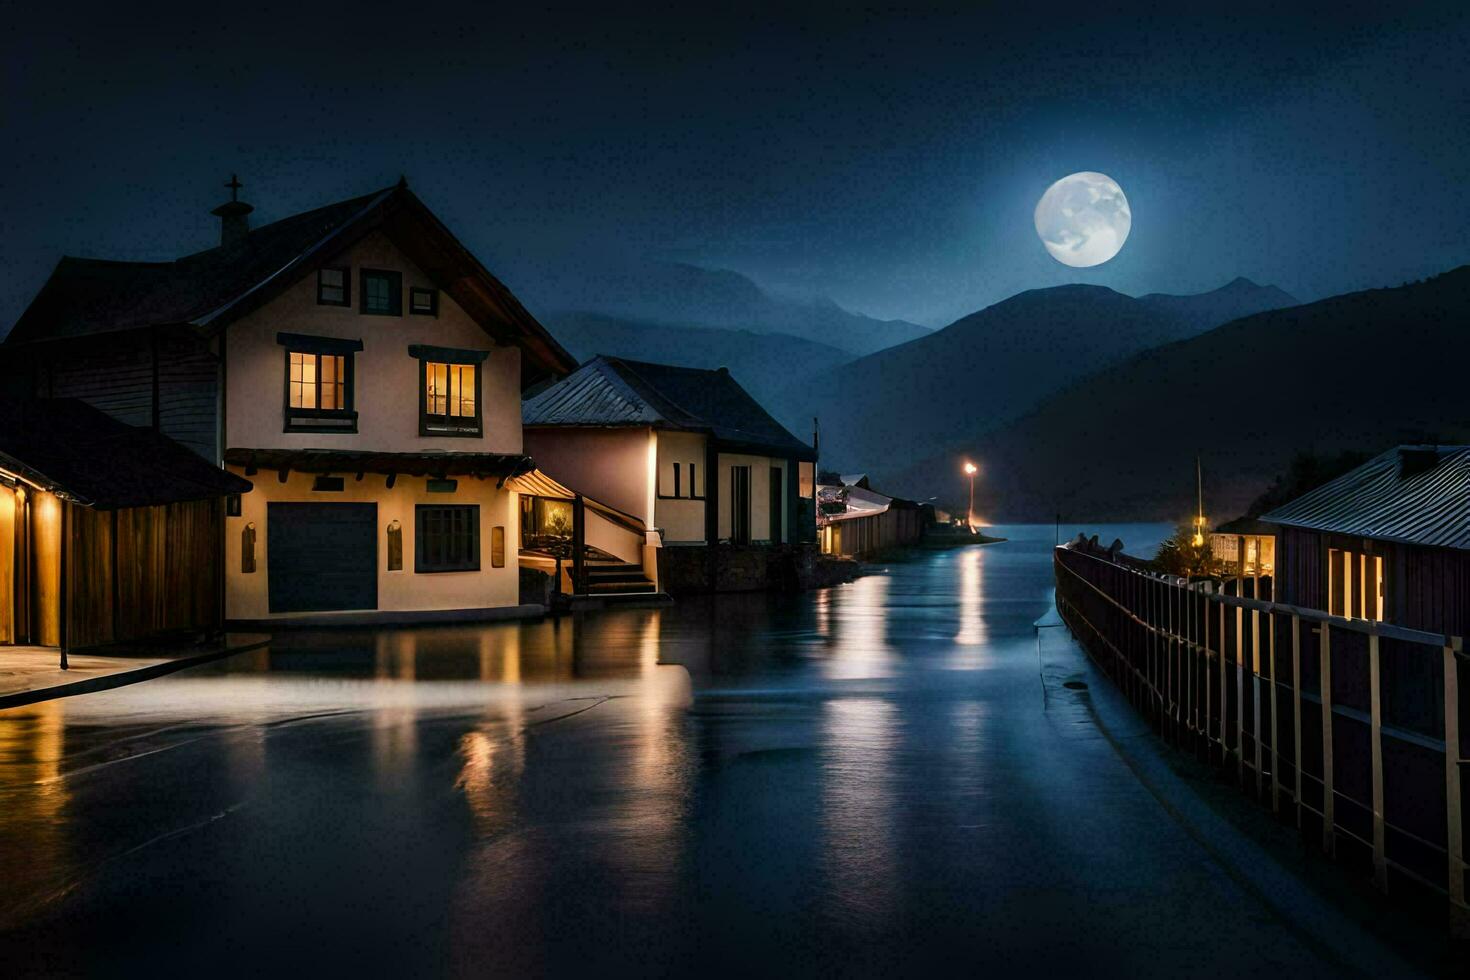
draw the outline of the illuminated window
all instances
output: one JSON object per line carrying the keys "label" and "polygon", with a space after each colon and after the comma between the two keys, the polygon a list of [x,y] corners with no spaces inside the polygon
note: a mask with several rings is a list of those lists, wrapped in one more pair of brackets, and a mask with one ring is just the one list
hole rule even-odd
{"label": "illuminated window", "polygon": [[420,436],[455,436],[478,437],[482,435],[481,366],[489,352],[436,347],[425,345],[409,345],[408,352],[420,361]]}
{"label": "illuminated window", "polygon": [[350,270],[346,268],[322,268],[318,273],[317,303],[321,305],[350,306]]}
{"label": "illuminated window", "polygon": [[1346,618],[1385,621],[1387,612],[1384,558],[1330,547],[1328,554],[1328,613]]}
{"label": "illuminated window", "polygon": [[360,309],[363,314],[374,315],[400,316],[402,311],[402,287],[401,274],[396,272],[364,269],[361,273],[361,302]]}
{"label": "illuminated window", "polygon": [[280,334],[277,339],[286,349],[285,406],[285,431],[356,432],[357,414],[354,410],[353,374],[354,353],[362,347],[362,342],[291,334]]}
{"label": "illuminated window", "polygon": [[476,365],[426,362],[426,414],[447,419],[473,419],[477,417],[476,387]]}

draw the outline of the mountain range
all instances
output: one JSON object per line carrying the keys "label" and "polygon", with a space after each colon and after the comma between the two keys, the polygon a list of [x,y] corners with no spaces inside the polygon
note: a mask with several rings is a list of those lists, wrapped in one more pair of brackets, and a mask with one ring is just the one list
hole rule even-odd
{"label": "mountain range", "polygon": [[511,261],[508,267],[518,295],[541,320],[554,321],[571,314],[597,314],[647,326],[726,329],[758,334],[783,334],[861,355],[929,334],[929,328],[901,320],[882,320],[851,312],[826,297],[794,298],[772,294],[741,273],[680,263],[602,259],[523,268]]}
{"label": "mountain range", "polygon": [[1470,265],[1418,283],[1359,292],[1242,317],[1192,337],[1142,351],[1048,396],[1025,415],[997,428],[974,419],[973,436],[887,477],[898,492],[963,501],[962,459],[974,458],[982,468],[976,487],[976,512],[991,520],[1185,518],[1195,507],[1195,454],[1202,459],[1206,516],[1221,521],[1237,515],[1299,453],[1377,452],[1400,443],[1470,441],[1470,411],[1465,406],[1461,368],[1470,355]]}
{"label": "mountain range", "polygon": [[787,388],[773,404],[783,422],[820,417],[822,466],[892,477],[923,457],[1006,424],[1070,383],[1148,349],[1187,338],[1242,315],[1295,304],[1295,300],[1280,289],[1238,279],[1212,292],[1186,296],[1155,294],[1134,298],[1097,285],[1068,285],[1024,292],[963,318],[932,334],[826,369]]}

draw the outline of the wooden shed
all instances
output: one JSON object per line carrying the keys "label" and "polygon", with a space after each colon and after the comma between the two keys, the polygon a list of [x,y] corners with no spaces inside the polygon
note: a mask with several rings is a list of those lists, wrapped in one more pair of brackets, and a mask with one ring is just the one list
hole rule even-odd
{"label": "wooden shed", "polygon": [[0,642],[72,649],[140,639],[160,633],[213,630],[221,626],[221,531],[225,497],[250,491],[250,482],[217,468],[163,434],[124,424],[78,400],[68,399],[0,400]]}
{"label": "wooden shed", "polygon": [[1470,634],[1470,446],[1402,446],[1384,453],[1342,476],[1265,515],[1262,520],[1277,527],[1276,599],[1285,603],[1322,610],[1349,618],[1384,621],[1415,629],[1458,636]]}

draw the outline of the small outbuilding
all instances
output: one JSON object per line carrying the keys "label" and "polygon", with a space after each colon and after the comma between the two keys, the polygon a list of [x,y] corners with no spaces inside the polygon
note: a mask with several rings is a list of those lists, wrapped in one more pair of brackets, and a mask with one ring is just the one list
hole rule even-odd
{"label": "small outbuilding", "polygon": [[250,491],[252,483],[214,466],[175,441],[150,429],[127,425],[76,399],[0,400],[0,643],[76,648],[133,640],[161,633],[214,630],[222,624],[221,543],[225,499]]}
{"label": "small outbuilding", "polygon": [[1391,450],[1261,518],[1278,529],[1275,594],[1278,601],[1348,617],[1390,622],[1404,627],[1459,636],[1470,632],[1470,447],[1409,445]]}

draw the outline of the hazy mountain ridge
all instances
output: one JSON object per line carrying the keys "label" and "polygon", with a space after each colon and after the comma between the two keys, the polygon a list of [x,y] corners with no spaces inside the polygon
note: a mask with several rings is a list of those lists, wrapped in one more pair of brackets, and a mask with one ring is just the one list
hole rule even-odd
{"label": "hazy mountain ridge", "polygon": [[[554,313],[542,319],[546,327],[580,362],[600,354],[699,368],[728,367],[733,377],[764,404],[829,364],[842,363],[853,358],[851,352],[789,335],[717,328],[694,328],[639,321],[599,313]],[[809,419],[791,431],[809,434],[811,424]]]}
{"label": "hazy mountain ridge", "polygon": [[1304,449],[1325,455],[1353,449],[1373,454],[1400,443],[1470,441],[1470,414],[1460,393],[1460,369],[1470,352],[1470,272],[1470,265],[1422,282],[1359,292],[1241,318],[1189,339],[1147,350],[1051,395],[1029,413],[998,430],[975,436],[889,477],[895,489],[959,499],[964,487],[954,473],[962,456],[978,459],[983,472],[976,486],[977,512],[992,520],[1052,520],[1177,519],[1189,513],[1194,501],[1194,455],[1203,457],[1206,515],[1216,521],[1236,516]]}
{"label": "hazy mountain ridge", "polygon": [[821,372],[804,385],[787,389],[776,404],[778,416],[787,420],[821,417],[823,462],[841,468],[894,474],[926,455],[1017,418],[1049,394],[1082,377],[1146,349],[1186,338],[1241,314],[1295,301],[1281,290],[1238,280],[1218,290],[1193,296],[1150,295],[1136,299],[1101,286],[1075,284],[1027,291],[963,318],[927,336]]}
{"label": "hazy mountain ridge", "polygon": [[931,333],[928,328],[901,320],[881,320],[848,311],[827,297],[798,299],[775,296],[741,273],[672,262],[592,261],[550,268],[509,269],[517,292],[540,319],[549,321],[568,313],[594,313],[647,324],[686,329],[715,328],[746,331],[757,334],[784,334],[841,349],[856,355],[866,354]]}

